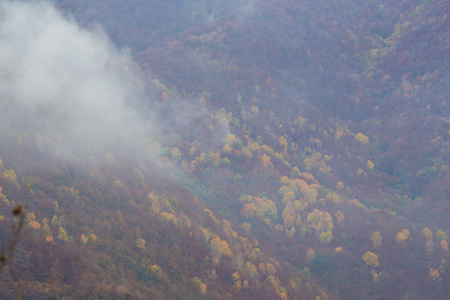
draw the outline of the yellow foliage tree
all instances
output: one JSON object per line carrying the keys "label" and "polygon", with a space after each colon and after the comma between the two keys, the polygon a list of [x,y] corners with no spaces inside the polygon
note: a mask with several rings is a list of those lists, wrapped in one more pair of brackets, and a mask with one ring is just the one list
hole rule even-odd
{"label": "yellow foliage tree", "polygon": [[316,254],[314,250],[310,248],[310,249],[307,250],[306,257],[307,261],[311,262],[315,259],[316,255]]}
{"label": "yellow foliage tree", "polygon": [[373,278],[373,282],[376,284],[379,283],[379,278],[381,274],[382,273],[378,273],[374,272],[372,274]]}
{"label": "yellow foliage tree", "polygon": [[255,278],[255,279],[259,277],[259,275],[257,269],[257,268],[252,262],[248,261],[247,261],[244,268],[246,273],[247,273],[250,278]]}
{"label": "yellow foliage tree", "polygon": [[331,171],[331,169],[326,163],[325,156],[323,160],[322,158],[322,154],[319,152],[315,152],[310,155],[303,160],[303,163],[307,172],[316,171],[324,175],[329,175]]}
{"label": "yellow foliage tree", "polygon": [[370,160],[368,160],[367,163],[367,167],[372,170],[375,168],[375,164]]}
{"label": "yellow foliage tree", "polygon": [[83,245],[87,245],[86,244],[88,241],[88,237],[83,234],[81,234],[80,240]]}
{"label": "yellow foliage tree", "polygon": [[275,276],[271,275],[270,275],[266,278],[265,282],[268,286],[275,290],[277,289],[279,284],[279,281]]}
{"label": "yellow foliage tree", "polygon": [[0,200],[3,200],[5,203],[9,205],[10,203],[6,196],[4,195],[2,191],[3,191],[3,189],[0,185]]}
{"label": "yellow foliage tree", "polygon": [[233,149],[229,144],[225,144],[223,148],[223,151],[226,153],[230,153]]}
{"label": "yellow foliage tree", "polygon": [[264,153],[261,157],[262,163],[263,161],[263,166],[266,168],[270,167],[268,166],[273,166],[271,161],[270,157],[265,154]]}
{"label": "yellow foliage tree", "polygon": [[243,222],[241,226],[244,230],[245,231],[248,233],[249,232],[251,228],[251,224],[246,222]]}
{"label": "yellow foliage tree", "polygon": [[266,154],[270,155],[274,155],[274,153],[275,153],[273,149],[266,145],[262,145],[261,148]]}
{"label": "yellow foliage tree", "polygon": [[341,202],[340,198],[336,193],[332,192],[328,193],[327,194],[325,197],[327,199],[337,204]]}
{"label": "yellow foliage tree", "polygon": [[258,266],[259,273],[261,274],[265,274],[266,270],[266,268],[263,262],[261,262]]}
{"label": "yellow foliage tree", "polygon": [[236,281],[240,279],[240,274],[237,272],[236,272],[232,274],[232,276],[235,282]]}
{"label": "yellow foliage tree", "polygon": [[257,152],[261,151],[261,147],[259,143],[258,142],[254,142],[250,141],[249,140],[248,145],[251,150],[252,151]]}
{"label": "yellow foliage tree", "polygon": [[338,139],[343,138],[341,137],[345,136],[345,134],[343,130],[339,129],[338,128],[335,132],[335,138]]}
{"label": "yellow foliage tree", "polygon": [[324,232],[331,231],[333,228],[333,221],[331,217],[328,212],[324,211],[321,211],[317,209],[315,209],[310,213],[308,214],[307,219],[307,223],[308,227],[315,229],[316,231],[319,235]]}
{"label": "yellow foliage tree", "polygon": [[363,255],[363,259],[366,265],[373,267],[377,267],[379,266],[378,257],[375,253],[368,251]]}
{"label": "yellow foliage tree", "polygon": [[69,240],[69,238],[65,230],[62,226],[60,226],[59,231],[58,237],[60,240],[67,241]]}
{"label": "yellow foliage tree", "polygon": [[207,242],[210,240],[211,236],[211,235],[208,230],[209,229],[203,228],[202,231],[205,242]]}
{"label": "yellow foliage tree", "polygon": [[440,242],[440,241],[444,240],[446,241],[448,240],[447,236],[445,232],[439,229],[439,231],[438,229],[435,235],[436,240]]}
{"label": "yellow foliage tree", "polygon": [[253,157],[252,153],[248,147],[243,147],[241,151],[242,155],[247,158],[250,159]]}
{"label": "yellow foliage tree", "polygon": [[176,148],[172,148],[171,150],[170,148],[170,154],[173,158],[177,160],[181,158],[181,153],[180,149]]}
{"label": "yellow foliage tree", "polygon": [[343,222],[345,219],[344,214],[342,212],[338,211],[335,214],[335,218],[338,223],[338,224]]}
{"label": "yellow foliage tree", "polygon": [[292,202],[289,202],[287,203],[282,215],[283,217],[283,222],[285,227],[291,227],[295,225],[295,220],[296,212],[291,203]]}
{"label": "yellow foliage tree", "polygon": [[222,257],[220,256],[225,255],[231,256],[231,251],[229,245],[225,240],[222,240],[217,236],[213,238],[210,243],[212,253],[216,256]]}
{"label": "yellow foliage tree", "polygon": [[141,249],[146,249],[146,241],[142,238],[137,238],[136,242],[136,246]]}
{"label": "yellow foliage tree", "polygon": [[163,212],[161,212],[160,215],[161,218],[169,222],[171,222],[175,224],[176,222],[175,215],[171,213]]}
{"label": "yellow foliage tree", "polygon": [[162,278],[163,272],[161,268],[157,265],[155,264],[150,267],[150,271],[153,276],[157,279],[160,280]]}
{"label": "yellow foliage tree", "polygon": [[441,277],[440,276],[439,270],[431,268],[430,268],[429,272],[431,277],[433,281],[436,280],[437,280]]}
{"label": "yellow foliage tree", "polygon": [[275,266],[270,263],[267,263],[266,270],[266,274],[269,275],[275,275],[276,271],[277,271],[275,267]]}
{"label": "yellow foliage tree", "polygon": [[289,202],[294,200],[295,198],[295,193],[292,191],[286,191],[286,192],[283,197],[283,203]]}
{"label": "yellow foliage tree", "polygon": [[195,153],[197,150],[198,149],[194,146],[192,146],[189,151],[190,156],[192,157]]}
{"label": "yellow foliage tree", "polygon": [[240,291],[242,286],[241,281],[238,280],[237,282],[236,280],[233,286],[234,289],[239,292]]}
{"label": "yellow foliage tree", "polygon": [[333,236],[331,232],[329,231],[321,233],[319,238],[321,242],[326,244],[330,243],[333,239]]}
{"label": "yellow foliage tree", "polygon": [[401,231],[396,235],[395,240],[398,242],[402,242],[406,240],[410,237],[410,233],[409,230],[405,229]]}
{"label": "yellow foliage tree", "polygon": [[428,228],[424,228],[422,231],[422,235],[426,238],[427,242],[426,243],[426,250],[427,252],[432,251],[433,247],[433,233]]}
{"label": "yellow foliage tree", "polygon": [[16,174],[14,170],[13,169],[9,169],[9,170],[4,171],[3,175],[5,179],[7,179],[11,181],[12,183],[18,187],[20,187],[19,183],[18,183]]}
{"label": "yellow foliage tree", "polygon": [[39,223],[33,220],[34,221],[30,221],[29,224],[29,226],[33,228],[34,229],[39,229],[41,226]]}
{"label": "yellow foliage tree", "polygon": [[283,137],[285,136],[281,136],[279,139],[279,145],[283,147],[285,149],[282,151],[287,152],[287,148],[288,146],[286,138]]}
{"label": "yellow foliage tree", "polygon": [[221,161],[221,157],[219,152],[214,152],[212,156],[213,166],[218,167],[220,165]]}
{"label": "yellow foliage tree", "polygon": [[355,139],[359,142],[363,144],[365,144],[369,143],[369,138],[363,134],[359,132],[359,133],[356,134]]}
{"label": "yellow foliage tree", "polygon": [[236,138],[235,134],[227,134],[226,139],[226,143],[231,146],[232,146],[237,142],[237,138]]}
{"label": "yellow foliage tree", "polygon": [[254,114],[254,115],[258,115],[259,113],[259,109],[256,105],[252,105],[250,109],[250,112]]}
{"label": "yellow foliage tree", "polygon": [[203,295],[206,294],[207,290],[207,287],[205,283],[202,283],[200,279],[196,277],[195,276],[192,280],[192,283],[195,288]]}
{"label": "yellow foliage tree", "polygon": [[242,195],[239,200],[242,202],[248,202],[250,203],[245,203],[243,208],[241,212],[245,217],[249,217],[256,216],[267,225],[271,227],[273,224],[273,222],[276,222],[278,218],[278,214],[277,209],[275,203],[271,200],[264,197],[262,198],[258,197],[254,197],[246,195]]}
{"label": "yellow foliage tree", "polygon": [[286,185],[290,182],[290,181],[288,177],[286,176],[282,176],[284,177],[281,177],[279,181],[281,183],[279,184]]}
{"label": "yellow foliage tree", "polygon": [[286,229],[286,234],[288,238],[292,238],[295,234],[296,231],[294,227],[291,227],[290,231],[289,229]]}
{"label": "yellow foliage tree", "polygon": [[443,273],[445,272],[445,266],[447,263],[447,259],[444,258],[442,259],[441,260],[439,267],[440,272]]}
{"label": "yellow foliage tree", "polygon": [[207,290],[207,285],[204,283],[201,284],[199,289],[201,294],[204,295],[206,294]]}
{"label": "yellow foliage tree", "polygon": [[36,221],[36,217],[34,212],[29,212],[27,216],[27,219],[30,221]]}
{"label": "yellow foliage tree", "polygon": [[316,202],[318,194],[316,189],[312,188],[308,187],[303,187],[301,190],[307,201],[312,204]]}
{"label": "yellow foliage tree", "polygon": [[96,242],[97,240],[97,236],[93,233],[92,232],[89,236],[89,237],[92,242]]}
{"label": "yellow foliage tree", "polygon": [[374,232],[371,237],[371,241],[373,242],[373,247],[375,248],[381,246],[382,242],[382,237],[380,233],[381,232]]}
{"label": "yellow foliage tree", "polygon": [[422,234],[427,240],[428,241],[434,240],[433,239],[433,234],[427,227],[422,230]]}
{"label": "yellow foliage tree", "polygon": [[286,300],[288,299],[287,290],[280,286],[278,290],[277,288],[277,292],[276,290],[278,297],[282,300]]}
{"label": "yellow foliage tree", "polygon": [[447,241],[443,240],[441,240],[440,243],[441,247],[444,251],[448,251],[448,245]]}

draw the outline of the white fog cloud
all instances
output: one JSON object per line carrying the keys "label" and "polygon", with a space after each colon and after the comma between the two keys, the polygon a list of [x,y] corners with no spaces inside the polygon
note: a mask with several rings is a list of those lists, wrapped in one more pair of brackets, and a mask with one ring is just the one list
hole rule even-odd
{"label": "white fog cloud", "polygon": [[133,135],[142,136],[140,130],[144,127],[137,112],[130,108],[129,103],[143,96],[143,88],[138,76],[134,75],[139,72],[126,50],[117,50],[98,27],[90,31],[80,28],[72,18],[64,16],[49,3],[45,2],[3,1],[0,4],[0,122],[2,134],[13,131],[25,132],[29,135],[38,135],[59,141],[57,146],[61,151],[73,154],[82,151],[90,151],[93,146],[99,143],[118,142]]}
{"label": "white fog cloud", "polygon": [[[142,73],[126,49],[117,49],[99,27],[87,29],[80,27],[72,17],[64,15],[50,3],[43,1],[0,1],[0,140],[8,137],[11,142],[19,136],[27,143],[65,158],[84,159],[95,153],[128,153],[129,157],[144,160],[160,154],[158,150],[148,151],[148,144],[156,140],[164,147],[177,146],[181,140],[196,141],[202,147],[202,151],[209,151],[223,147],[223,136],[230,132],[228,126],[218,121],[198,99],[180,99],[172,91],[169,102],[160,101],[161,87],[151,84],[152,80],[144,82]],[[152,130],[148,131],[148,124],[152,124]],[[144,138],[147,144],[141,143]]]}

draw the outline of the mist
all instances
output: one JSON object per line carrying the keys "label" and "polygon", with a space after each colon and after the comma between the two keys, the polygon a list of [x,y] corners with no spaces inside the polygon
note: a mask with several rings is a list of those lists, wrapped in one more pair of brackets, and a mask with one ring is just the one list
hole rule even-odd
{"label": "mist", "polygon": [[[96,153],[125,153],[137,159],[158,159],[162,145],[170,146],[174,138],[181,137],[190,141],[200,140],[206,151],[223,146],[222,138],[229,132],[228,126],[217,122],[213,114],[201,103],[201,99],[182,99],[174,92],[155,84],[149,69],[143,72],[133,60],[127,48],[119,49],[112,43],[99,25],[92,25],[87,28],[79,26],[71,15],[65,15],[48,2],[34,1],[21,2],[15,1],[5,1],[0,4],[0,139],[8,138],[20,144],[27,142],[41,150],[66,159],[84,160]],[[161,101],[162,91],[170,94],[170,101]],[[157,146],[149,150],[149,144]]]}
{"label": "mist", "polygon": [[146,119],[132,106],[145,97],[144,86],[139,68],[133,62],[128,50],[115,48],[101,28],[93,25],[89,30],[80,28],[71,16],[64,16],[48,2],[29,2],[5,1],[0,4],[0,124],[2,128],[0,135],[17,135],[35,141],[41,149],[51,148],[55,152],[66,157],[79,158],[92,152],[94,147],[109,148],[129,146],[134,147],[145,134]]}

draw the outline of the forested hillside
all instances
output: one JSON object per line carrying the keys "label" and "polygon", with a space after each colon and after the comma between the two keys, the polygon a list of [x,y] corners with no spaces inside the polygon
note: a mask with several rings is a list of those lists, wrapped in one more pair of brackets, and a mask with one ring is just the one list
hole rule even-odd
{"label": "forested hillside", "polygon": [[[307,0],[159,1],[103,1],[71,0],[50,2],[6,1],[0,5],[0,205],[1,297],[33,299],[62,298],[103,299],[450,299],[448,235],[450,231],[450,8],[446,0],[314,1]],[[5,257],[21,220],[19,215],[11,213],[20,204],[27,210],[13,257]]]}

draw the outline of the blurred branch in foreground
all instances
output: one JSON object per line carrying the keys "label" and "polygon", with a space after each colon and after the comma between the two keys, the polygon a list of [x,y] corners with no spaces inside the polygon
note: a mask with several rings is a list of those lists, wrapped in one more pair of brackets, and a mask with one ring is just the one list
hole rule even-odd
{"label": "blurred branch in foreground", "polygon": [[19,237],[23,227],[26,215],[26,208],[24,208],[20,203],[19,205],[12,209],[11,213],[17,218],[18,218],[18,222],[16,228],[13,224],[13,234],[12,238],[10,242],[8,251],[5,253],[1,253],[0,258],[0,271],[5,267],[6,267],[9,261],[11,261],[14,251],[19,239]]}

